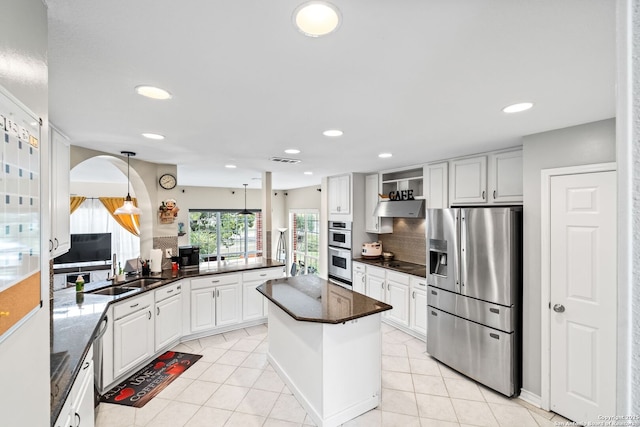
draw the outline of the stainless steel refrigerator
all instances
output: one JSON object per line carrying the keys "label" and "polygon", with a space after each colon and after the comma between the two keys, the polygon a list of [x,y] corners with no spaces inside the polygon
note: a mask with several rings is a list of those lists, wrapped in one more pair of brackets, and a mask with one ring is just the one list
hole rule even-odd
{"label": "stainless steel refrigerator", "polygon": [[428,285],[427,308],[427,352],[441,362],[475,380],[507,396],[519,394],[521,383],[521,312],[522,278],[522,211],[517,207],[429,209],[427,213],[427,238],[428,260],[427,281]]}

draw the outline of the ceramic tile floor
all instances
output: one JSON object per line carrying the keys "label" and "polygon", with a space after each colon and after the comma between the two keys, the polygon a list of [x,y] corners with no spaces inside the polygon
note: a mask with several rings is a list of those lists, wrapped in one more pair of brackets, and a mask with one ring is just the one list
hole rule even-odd
{"label": "ceramic tile floor", "polygon": [[[96,427],[188,427],[312,426],[313,422],[266,360],[267,345],[267,326],[262,325],[185,342],[176,346],[173,350],[199,354],[204,356],[157,396],[140,409],[119,405],[101,403],[97,409]],[[348,427],[400,426],[404,427],[487,426],[555,426],[567,420],[554,413],[544,411],[518,399],[508,399],[448,368],[426,354],[425,343],[383,323],[382,368],[382,401],[380,406],[342,425]]]}

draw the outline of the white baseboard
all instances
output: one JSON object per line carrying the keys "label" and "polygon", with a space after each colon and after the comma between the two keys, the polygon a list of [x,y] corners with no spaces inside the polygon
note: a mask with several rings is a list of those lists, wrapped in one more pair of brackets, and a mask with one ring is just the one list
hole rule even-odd
{"label": "white baseboard", "polygon": [[522,388],[520,393],[519,398],[530,404],[535,406],[539,408],[541,408],[541,397],[531,392],[524,389],[523,390]]}

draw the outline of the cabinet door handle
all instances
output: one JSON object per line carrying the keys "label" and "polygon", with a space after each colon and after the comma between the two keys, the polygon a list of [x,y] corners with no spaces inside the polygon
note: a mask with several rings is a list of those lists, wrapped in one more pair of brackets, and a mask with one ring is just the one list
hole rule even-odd
{"label": "cabinet door handle", "polygon": [[90,365],[90,363],[88,362],[86,362],[82,369],[82,370],[86,370]]}
{"label": "cabinet door handle", "polygon": [[219,283],[220,280],[212,280],[211,283]]}
{"label": "cabinet door handle", "polygon": [[53,249],[53,242],[50,238],[49,240],[49,251],[51,252]]}
{"label": "cabinet door handle", "polygon": [[77,421],[76,426],[80,426],[81,424],[81,418],[80,416],[76,411],[75,416],[76,418],[77,416]]}
{"label": "cabinet door handle", "polygon": [[415,291],[413,291],[412,294],[412,298],[415,299]]}
{"label": "cabinet door handle", "polygon": [[55,246],[54,250],[55,249],[57,249],[59,245],[59,242],[57,238],[54,238]]}
{"label": "cabinet door handle", "polygon": [[260,274],[260,277],[264,277],[268,275],[265,273],[262,274]]}
{"label": "cabinet door handle", "polygon": [[148,312],[148,317],[149,315],[148,319],[150,320],[152,317],[152,313],[150,309]]}
{"label": "cabinet door handle", "polygon": [[496,197],[496,190],[494,190],[493,193],[493,198],[495,201]]}
{"label": "cabinet door handle", "polygon": [[130,308],[134,308],[138,306],[140,304],[138,303],[131,305]]}
{"label": "cabinet door handle", "polygon": [[157,315],[161,314],[160,313],[160,307],[157,307]]}
{"label": "cabinet door handle", "polygon": [[390,284],[387,284],[387,290],[390,290]]}
{"label": "cabinet door handle", "polygon": [[174,290],[175,289],[171,289],[167,291],[168,294],[173,292]]}
{"label": "cabinet door handle", "polygon": [[385,284],[383,281],[381,284],[382,289],[384,289],[385,285]]}
{"label": "cabinet door handle", "polygon": [[482,199],[485,200],[485,193],[486,193],[483,189],[482,194]]}

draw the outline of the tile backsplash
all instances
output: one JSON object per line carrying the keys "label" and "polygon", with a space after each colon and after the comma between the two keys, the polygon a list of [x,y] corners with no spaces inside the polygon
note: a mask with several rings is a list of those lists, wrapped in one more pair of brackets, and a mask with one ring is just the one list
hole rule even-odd
{"label": "tile backsplash", "polygon": [[[166,249],[170,248],[175,257],[178,255],[178,236],[168,236],[164,237],[153,237],[153,248],[162,250],[164,255]],[[162,270],[171,269],[171,258],[166,258],[163,254],[162,261]]]}
{"label": "tile backsplash", "polygon": [[422,265],[426,265],[426,236],[425,231],[426,223],[426,219],[400,218],[393,218],[393,233],[389,234],[380,234],[379,239],[382,243],[382,249],[386,252],[394,252],[395,259],[414,263]]}

